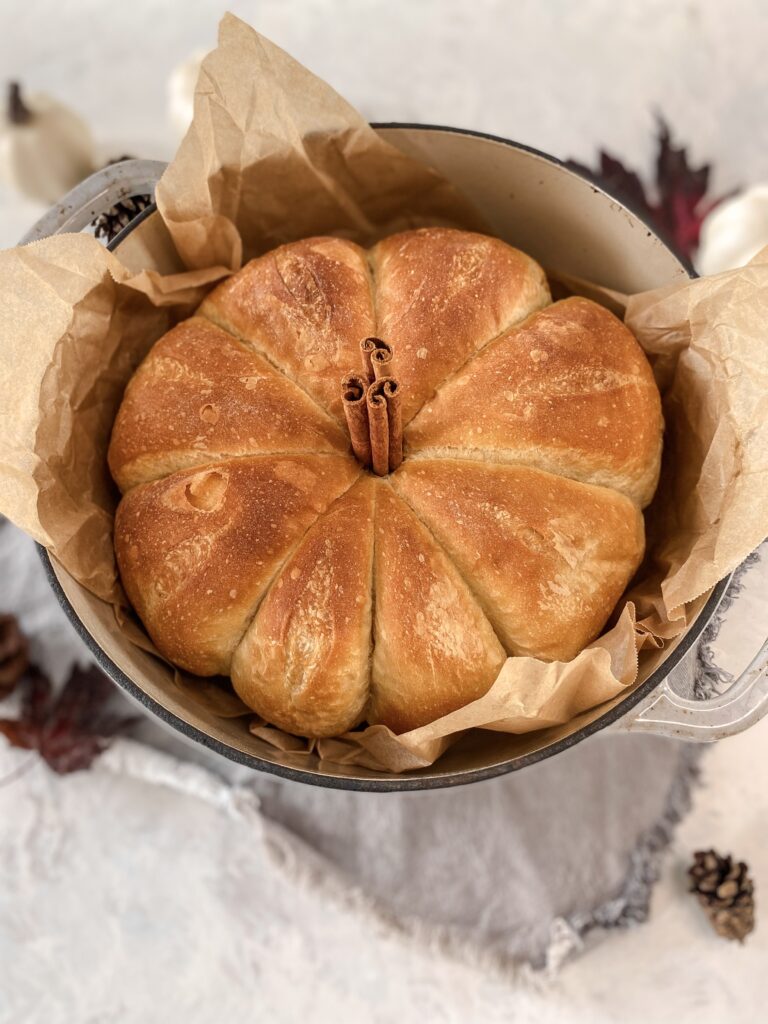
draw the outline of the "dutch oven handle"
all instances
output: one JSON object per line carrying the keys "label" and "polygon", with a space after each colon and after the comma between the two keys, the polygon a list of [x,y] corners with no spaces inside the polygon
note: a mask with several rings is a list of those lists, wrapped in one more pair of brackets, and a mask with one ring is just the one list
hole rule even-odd
{"label": "dutch oven handle", "polygon": [[138,195],[154,195],[155,187],[166,167],[165,162],[140,159],[131,159],[110,165],[95,173],[79,184],[43,215],[24,237],[20,244],[34,242],[52,235],[65,232],[79,232],[121,200]]}
{"label": "dutch oven handle", "polygon": [[745,670],[724,693],[707,699],[697,700],[684,698],[675,693],[667,679],[647,697],[615,724],[619,731],[652,733],[670,738],[701,742],[711,742],[731,736],[748,729],[768,713],[768,638]]}

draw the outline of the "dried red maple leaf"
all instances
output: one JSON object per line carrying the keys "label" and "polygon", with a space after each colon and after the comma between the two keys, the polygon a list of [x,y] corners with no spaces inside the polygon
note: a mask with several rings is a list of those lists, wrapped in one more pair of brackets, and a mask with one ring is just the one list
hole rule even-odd
{"label": "dried red maple leaf", "polygon": [[0,614],[0,699],[11,694],[26,671],[29,663],[28,654],[28,641],[22,632],[16,619],[12,614]]}
{"label": "dried red maple leaf", "polygon": [[14,746],[38,751],[47,764],[57,773],[64,774],[90,767],[94,759],[108,747],[114,735],[135,719],[108,713],[106,705],[114,691],[108,679],[96,668],[74,669],[58,696],[54,696],[51,683],[36,667],[30,667],[20,685],[22,689],[22,707],[19,719],[0,719],[0,731]]}
{"label": "dried red maple leaf", "polygon": [[599,151],[600,167],[593,170],[573,160],[567,161],[567,165],[595,179],[611,193],[624,200],[640,214],[657,226],[660,230],[684,256],[690,259],[698,247],[702,222],[709,212],[727,196],[706,199],[710,170],[709,163],[694,169],[689,163],[686,148],[674,146],[668,125],[659,117],[657,121],[657,137],[658,149],[656,163],[655,198],[651,197],[638,174],[624,166],[621,161],[604,151]]}

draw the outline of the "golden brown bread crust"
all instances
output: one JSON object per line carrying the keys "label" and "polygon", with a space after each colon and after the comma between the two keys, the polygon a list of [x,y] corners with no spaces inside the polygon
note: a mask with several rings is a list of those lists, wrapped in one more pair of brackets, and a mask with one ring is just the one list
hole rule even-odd
{"label": "golden brown bread crust", "polygon": [[360,340],[375,333],[370,275],[365,251],[353,243],[342,239],[320,237],[285,245],[252,261],[212,291],[200,307],[199,313],[250,343],[341,422],[343,418],[339,382],[349,370],[360,368]]}
{"label": "golden brown bread crust", "polygon": [[348,450],[348,439],[337,423],[286,377],[235,338],[201,317],[192,317],[171,330],[156,343],[129,383],[113,429],[108,458],[110,470],[121,491],[173,471],[229,457],[245,455],[312,452],[343,453]]}
{"label": "golden brown bread crust", "polygon": [[627,327],[606,309],[584,298],[570,298],[545,308],[486,347],[473,361],[441,387],[435,397],[422,408],[405,433],[408,454],[432,457],[467,457],[526,464],[589,483],[613,487],[644,507],[650,500],[657,486],[663,426],[659,393],[645,354]]}
{"label": "golden brown bread crust", "polygon": [[366,717],[370,723],[382,722],[398,733],[417,728],[482,696],[490,687],[505,660],[505,653],[491,626],[467,586],[435,540],[387,484],[381,484],[376,503],[374,644],[371,679],[371,701]]}
{"label": "golden brown bread crust", "polygon": [[[129,385],[114,428],[108,461],[118,484],[126,491],[115,520],[115,548],[125,590],[161,653],[180,666],[200,674],[229,673],[243,699],[272,722],[303,735],[332,735],[365,717],[400,732],[422,725],[486,693],[508,653],[551,659],[571,658],[600,631],[643,555],[643,522],[637,506],[649,500],[658,472],[661,423],[658,398],[647,363],[628,330],[602,308],[579,298],[551,305],[542,269],[527,257],[495,239],[435,227],[387,238],[368,254],[343,239],[315,238],[289,245],[252,262],[210,294],[198,314],[159,340]],[[340,379],[360,366],[360,340],[374,334],[393,344],[406,408],[408,459],[386,482],[374,482],[353,459],[341,428]]]}
{"label": "golden brown bread crust", "polygon": [[368,696],[370,668],[373,550],[373,524],[375,481],[366,475],[330,507],[308,532],[273,583],[232,659],[232,684],[242,700],[269,721],[290,732],[299,732],[316,737],[338,735],[360,722]]}
{"label": "golden brown bread crust", "polygon": [[443,381],[496,336],[552,300],[541,267],[523,253],[492,237],[444,228],[427,228],[394,235],[381,241],[372,251],[378,336],[390,343],[396,353],[397,375],[403,390],[403,422],[407,424]]}
{"label": "golden brown bread crust", "polygon": [[579,483],[530,468],[453,460],[416,460],[404,463],[392,481],[398,493],[404,497],[444,547],[474,591],[509,655],[526,655],[551,660],[570,660],[598,634],[641,560],[644,548],[643,516],[627,498],[612,490]]}
{"label": "golden brown bread crust", "polygon": [[177,665],[201,676],[228,672],[231,656],[271,579],[299,539],[325,509],[360,476],[360,467],[351,457],[327,455],[262,456],[220,462],[200,469],[182,471],[130,490],[118,507],[115,525],[115,548],[122,581],[130,600],[159,650]]}

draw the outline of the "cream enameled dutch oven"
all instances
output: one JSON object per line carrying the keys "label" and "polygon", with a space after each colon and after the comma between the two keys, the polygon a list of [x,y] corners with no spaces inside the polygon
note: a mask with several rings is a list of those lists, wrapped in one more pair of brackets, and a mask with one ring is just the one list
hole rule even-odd
{"label": "cream enameled dutch oven", "polygon": [[[624,696],[583,714],[566,725],[520,736],[485,731],[465,735],[431,767],[399,775],[325,763],[277,750],[249,733],[246,718],[223,719],[203,710],[174,684],[170,667],[132,645],[115,630],[112,609],[91,595],[41,549],[52,587],[67,614],[106,674],[159,718],[200,743],[242,764],[304,783],[371,791],[416,790],[464,784],[516,770],[558,753],[607,727],[636,731],[641,730],[689,740],[715,740],[747,728],[768,709],[768,642],[725,695],[706,701],[688,701],[674,694],[668,675],[701,634],[729,585],[726,578],[702,598],[688,632],[643,662],[637,684]],[[547,155],[501,138],[443,127],[392,124],[375,126],[382,137],[408,154],[434,167],[474,202],[498,235],[531,255],[545,266],[628,293],[659,287],[694,273],[637,214],[592,182]],[[24,240],[30,241],[61,231],[78,231],[120,198],[152,192],[165,165],[135,160],[115,165],[89,178],[40,220]],[[162,225],[152,206],[127,227],[110,246],[131,267],[145,266]]]}

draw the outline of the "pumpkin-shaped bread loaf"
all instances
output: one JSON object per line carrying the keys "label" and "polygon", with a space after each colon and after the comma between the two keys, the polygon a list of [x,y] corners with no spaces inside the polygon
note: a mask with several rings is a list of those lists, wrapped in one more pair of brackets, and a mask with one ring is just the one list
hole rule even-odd
{"label": "pumpkin-shaped bread loaf", "polygon": [[[157,341],[127,386],[111,437],[109,468],[123,494],[115,521],[115,551],[125,591],[161,654],[191,673],[229,675],[240,698],[268,721],[290,732],[313,737],[339,734],[361,722],[384,723],[398,733],[419,727],[484,695],[509,655],[568,661],[599,634],[644,554],[643,508],[655,493],[663,434],[660,400],[648,362],[631,332],[605,308],[580,297],[552,303],[544,273],[532,259],[495,238],[432,227],[390,236],[368,251],[340,238],[318,237],[286,245],[252,261],[210,293],[194,316]],[[355,411],[369,424],[374,461],[377,429],[384,423],[384,463],[373,472],[351,437]],[[370,348],[379,348],[386,376],[370,375]],[[362,380],[356,393],[345,377]]]}

